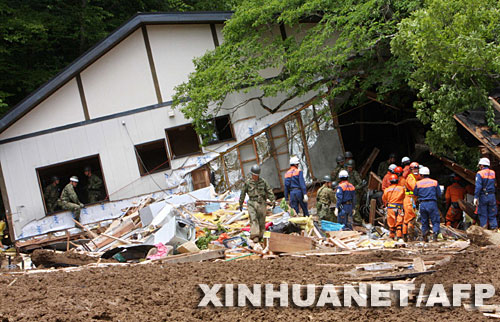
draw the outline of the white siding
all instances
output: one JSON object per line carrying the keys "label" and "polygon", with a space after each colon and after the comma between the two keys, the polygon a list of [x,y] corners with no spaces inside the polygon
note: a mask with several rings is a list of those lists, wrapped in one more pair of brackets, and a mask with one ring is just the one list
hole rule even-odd
{"label": "white siding", "polygon": [[208,50],[212,50],[215,48],[210,27],[207,23],[198,25],[159,25],[147,26],[148,35],[150,40],[153,57],[157,73],[163,101],[170,101],[174,92],[174,87],[180,84],[188,79],[188,74],[194,71],[193,58],[201,56]]}
{"label": "white siding", "polygon": [[72,79],[28,113],[0,134],[0,139],[4,139],[65,125],[82,121],[84,120],[84,115],[76,80]]}
{"label": "white siding", "polygon": [[144,41],[141,30],[139,29],[133,33],[86,69],[81,74],[83,86],[89,111],[90,117],[93,118],[125,111],[135,108],[146,106],[158,103],[156,97],[154,86]]}

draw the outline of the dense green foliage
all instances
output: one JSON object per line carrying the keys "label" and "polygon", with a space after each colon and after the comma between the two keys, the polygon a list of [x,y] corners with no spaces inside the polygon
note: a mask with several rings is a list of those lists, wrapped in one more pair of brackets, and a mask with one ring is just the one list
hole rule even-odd
{"label": "dense green foliage", "polygon": [[83,0],[76,1],[60,0],[0,0],[0,114],[2,114],[54,75],[89,48],[107,35],[138,12],[169,11],[201,11],[230,10],[236,0],[213,1],[207,0]]}
{"label": "dense green foliage", "polygon": [[[420,6],[420,0],[369,0],[363,1],[341,0],[247,0],[239,5],[233,17],[224,28],[224,44],[195,61],[196,72],[190,75],[189,81],[179,86],[174,100],[175,106],[181,106],[185,115],[193,120],[198,132],[209,133],[213,129],[207,128],[205,120],[211,118],[221,107],[226,96],[241,89],[259,88],[260,93],[248,100],[258,101],[264,109],[274,112],[290,99],[300,96],[312,90],[318,91],[322,94],[329,92],[332,97],[347,93],[351,94],[348,104],[356,104],[365,97],[367,90],[376,92],[380,99],[395,105],[401,104],[408,95],[400,95],[406,88],[406,66],[400,66],[398,60],[391,55],[390,42],[399,22]],[[278,92],[285,92],[288,97],[276,106],[266,106],[263,97],[276,96]],[[307,26],[299,23],[309,18],[318,23]],[[279,25],[287,26],[287,36],[284,40]],[[275,71],[273,75],[263,75],[262,70]],[[290,30],[299,30],[299,34],[290,32]]]}
{"label": "dense green foliage", "polygon": [[414,103],[419,119],[425,124],[431,124],[431,130],[427,135],[427,142],[435,152],[445,154],[455,154],[456,158],[466,161],[477,151],[465,148],[458,136],[453,115],[463,111],[483,107],[488,110],[490,126],[500,133],[500,126],[493,121],[493,108],[487,98],[490,90],[500,86],[500,2],[496,0],[429,0],[424,8],[415,12],[411,17],[402,21],[392,42],[392,48],[397,57],[413,66],[408,76],[410,86],[417,90],[419,100]]}

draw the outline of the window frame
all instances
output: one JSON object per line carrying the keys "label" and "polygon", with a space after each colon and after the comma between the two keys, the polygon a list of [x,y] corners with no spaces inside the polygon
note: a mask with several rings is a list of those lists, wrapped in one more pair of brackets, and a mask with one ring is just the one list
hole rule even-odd
{"label": "window frame", "polygon": [[[101,176],[103,183],[104,187],[104,191],[106,195],[106,198],[98,203],[109,201],[109,195],[106,182],[105,176],[102,165],[100,154],[95,154],[87,156],[78,158],[60,162],[40,167],[34,168],[37,179],[43,206],[44,208],[45,216],[49,216],[56,215],[60,213],[67,211],[65,210],[57,210],[51,213],[48,213],[47,206],[45,201],[44,192],[44,187],[42,186],[42,182],[40,176],[40,171],[74,162],[79,162],[92,159],[97,158],[99,164]],[[92,205],[97,203],[87,203],[84,205]]]}
{"label": "window frame", "polygon": [[[165,128],[165,135],[167,139],[169,154],[170,152],[170,160],[173,160],[191,156],[203,154],[203,150],[201,146],[200,136],[196,132],[193,127],[192,123],[185,123],[187,124],[178,125],[173,127]],[[199,147],[199,151],[197,151],[179,156],[176,156],[174,153],[168,132],[168,131],[173,130],[175,130],[186,126],[190,126],[195,132],[195,133],[197,140],[197,146]]]}
{"label": "window frame", "polygon": [[228,121],[229,128],[231,132],[231,138],[219,140],[219,139],[207,142],[207,145],[213,145],[221,143],[229,142],[233,141],[237,141],[233,125],[231,118],[229,114],[225,114],[225,115],[218,116],[207,120],[207,122],[212,121],[216,121],[227,117]]}
{"label": "window frame", "polygon": [[[169,151],[167,145],[164,138],[160,139],[158,139],[142,143],[136,144],[133,146],[139,172],[140,176],[143,177],[152,174],[172,169],[171,160],[172,160],[169,156]],[[139,156],[138,148],[142,146],[148,145],[152,145],[154,143],[159,142],[162,141],[165,149],[165,155],[168,162],[168,168],[163,168],[161,167],[155,170],[147,171],[142,172],[140,169],[144,167],[141,162]]]}

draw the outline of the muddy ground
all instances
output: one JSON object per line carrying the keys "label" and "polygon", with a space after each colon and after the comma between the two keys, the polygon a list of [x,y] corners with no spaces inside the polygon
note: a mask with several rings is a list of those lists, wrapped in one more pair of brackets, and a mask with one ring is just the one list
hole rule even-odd
{"label": "muddy ground", "polygon": [[[463,309],[399,307],[379,308],[262,308],[197,308],[202,295],[197,284],[242,283],[249,285],[256,283],[322,284],[329,283],[340,284],[353,278],[348,272],[354,269],[356,264],[390,260],[407,256],[410,262],[415,255],[397,252],[376,252],[364,255],[344,255],[307,258],[281,258],[269,260],[249,260],[222,262],[171,264],[156,264],[90,269],[74,272],[58,272],[24,275],[0,275],[0,321],[7,321],[222,321],[327,321],[331,320],[350,321],[468,321],[487,320],[479,312],[468,312]],[[456,255],[434,274],[417,278],[416,282],[435,283],[493,283],[500,291],[499,248],[477,249]],[[342,265],[327,266],[317,265],[329,263]],[[497,295],[493,300],[500,303]]]}

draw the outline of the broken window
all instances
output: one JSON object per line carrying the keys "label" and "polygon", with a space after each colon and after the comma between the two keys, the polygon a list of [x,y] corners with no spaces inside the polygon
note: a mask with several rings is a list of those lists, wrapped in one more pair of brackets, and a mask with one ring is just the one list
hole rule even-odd
{"label": "broken window", "polygon": [[211,119],[206,121],[206,126],[211,128],[213,131],[211,134],[203,137],[205,141],[209,144],[213,144],[226,141],[233,140],[235,139],[230,119],[229,115],[225,115]]}
{"label": "broken window", "polygon": [[[57,203],[57,200],[60,196],[62,190],[69,182],[70,176],[76,176],[79,178],[79,182],[75,189],[80,202],[84,203],[88,203],[89,198],[86,187],[89,179],[84,174],[84,170],[86,167],[90,167],[91,173],[103,180],[103,185],[102,189],[99,193],[99,200],[106,200],[108,194],[101,166],[99,155],[95,155],[79,159],[51,165],[36,169],[39,181],[41,194],[45,209],[46,215],[61,210],[61,209]],[[47,190],[47,187],[53,183],[53,177],[57,177],[59,179],[59,183],[54,186],[49,188],[52,192],[44,194]]]}
{"label": "broken window", "polygon": [[150,142],[141,144],[135,146],[135,148],[139,169],[141,176],[160,171],[170,169],[170,164],[167,153],[165,142],[165,140],[161,139],[154,141]]}
{"label": "broken window", "polygon": [[201,151],[199,138],[192,125],[191,124],[188,124],[172,128],[166,130],[167,137],[170,148],[171,153],[173,158],[178,158],[191,155],[200,153]]}

